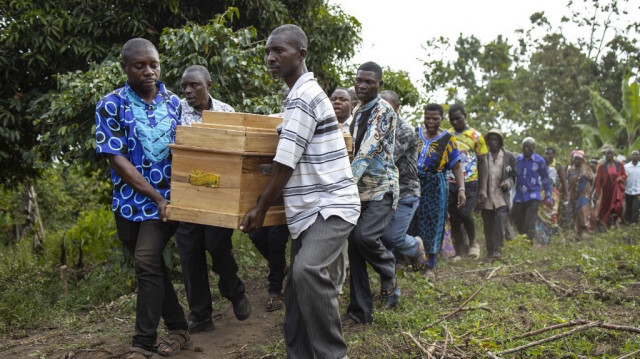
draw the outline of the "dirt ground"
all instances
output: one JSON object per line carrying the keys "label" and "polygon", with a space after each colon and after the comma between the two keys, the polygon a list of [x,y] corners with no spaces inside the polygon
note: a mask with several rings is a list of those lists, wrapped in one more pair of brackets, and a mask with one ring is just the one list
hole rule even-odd
{"label": "dirt ground", "polygon": [[[223,311],[214,313],[215,331],[197,333],[192,336],[194,347],[183,351],[176,357],[181,359],[228,358],[254,358],[256,348],[282,339],[282,323],[284,311],[266,312],[265,305],[268,298],[267,292],[261,288],[254,290],[248,289],[247,293],[252,306],[252,313],[250,318],[244,321],[238,321],[235,317],[230,303]],[[75,333],[56,329],[40,330],[36,332],[23,334],[20,338],[7,338],[0,348],[0,358],[30,359],[35,358],[70,359],[90,359],[123,358],[129,346],[125,343],[113,343],[113,331],[133,334],[133,329],[128,320],[114,317],[110,320],[93,324],[91,328],[84,328]],[[152,358],[163,358],[157,354]]]}

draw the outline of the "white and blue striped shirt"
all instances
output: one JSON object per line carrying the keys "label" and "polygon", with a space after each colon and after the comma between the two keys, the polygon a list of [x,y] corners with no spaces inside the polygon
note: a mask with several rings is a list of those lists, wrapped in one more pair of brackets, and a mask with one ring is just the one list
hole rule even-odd
{"label": "white and blue striped shirt", "polygon": [[308,72],[301,76],[296,82],[284,102],[284,120],[274,161],[295,169],[283,192],[287,221],[292,238],[296,238],[315,222],[319,213],[325,218],[335,215],[352,224],[356,224],[360,214],[360,201],[357,187],[354,181],[345,142],[330,100],[319,86],[312,73]]}

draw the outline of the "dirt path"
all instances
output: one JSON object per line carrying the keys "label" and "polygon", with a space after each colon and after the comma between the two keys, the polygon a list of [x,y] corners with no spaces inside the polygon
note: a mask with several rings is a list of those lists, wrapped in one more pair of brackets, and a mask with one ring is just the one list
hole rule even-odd
{"label": "dirt path", "polygon": [[[13,338],[5,338],[0,346],[0,358],[32,359],[37,358],[68,359],[91,359],[122,358],[129,347],[126,343],[134,329],[129,323],[133,318],[125,319],[114,317],[99,323],[91,323],[90,327],[86,327],[72,332],[60,329],[48,329],[26,333]],[[235,317],[230,303],[223,311],[214,313],[215,331],[199,333],[192,335],[194,346],[188,350],[183,350],[175,359],[203,359],[251,358],[256,356],[255,352],[258,347],[278,342],[282,337],[282,324],[284,311],[266,312],[265,307],[268,295],[264,288],[248,288],[247,294],[252,305],[252,313],[249,319],[239,322]],[[117,343],[113,336],[114,331],[122,333],[127,336],[125,343]],[[154,359],[163,357],[154,354]]]}

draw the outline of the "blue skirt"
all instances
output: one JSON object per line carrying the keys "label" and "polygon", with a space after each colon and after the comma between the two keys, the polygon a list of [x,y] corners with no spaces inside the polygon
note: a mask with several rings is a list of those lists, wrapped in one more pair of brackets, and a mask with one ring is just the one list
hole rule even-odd
{"label": "blue skirt", "polygon": [[421,194],[419,204],[408,231],[412,235],[422,237],[426,254],[437,254],[441,250],[445,229],[445,225],[447,212],[448,190],[448,179],[443,172],[426,172],[418,169],[418,175],[421,187]]}

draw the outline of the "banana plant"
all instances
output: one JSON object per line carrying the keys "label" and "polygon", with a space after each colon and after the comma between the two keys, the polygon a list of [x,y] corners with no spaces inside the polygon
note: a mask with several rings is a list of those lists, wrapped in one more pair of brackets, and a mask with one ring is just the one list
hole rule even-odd
{"label": "banana plant", "polygon": [[631,71],[628,67],[625,71],[622,81],[622,109],[617,111],[609,101],[601,96],[597,89],[590,89],[591,103],[597,123],[597,126],[581,124],[575,125],[582,130],[584,143],[588,146],[597,148],[604,144],[611,144],[620,152],[627,155],[633,150],[640,150],[640,138],[638,135],[640,132],[640,86],[637,82],[629,83],[631,76]]}

